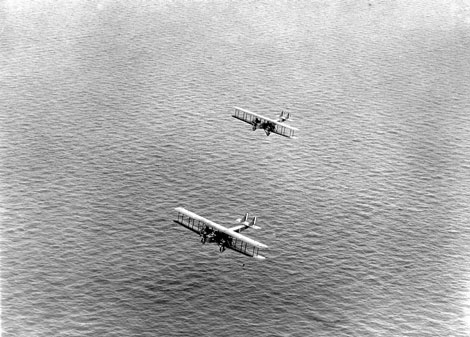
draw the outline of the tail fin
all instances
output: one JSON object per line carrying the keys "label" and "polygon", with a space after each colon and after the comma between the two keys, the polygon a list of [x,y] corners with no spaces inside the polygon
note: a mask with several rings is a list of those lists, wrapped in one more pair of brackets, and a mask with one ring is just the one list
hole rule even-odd
{"label": "tail fin", "polygon": [[249,212],[245,213],[244,217],[243,217],[241,222],[244,222],[248,221],[249,213],[247,213]]}
{"label": "tail fin", "polygon": [[257,226],[256,227],[256,222],[257,218],[255,215],[255,218],[254,216],[248,225],[248,227],[255,229],[261,229],[261,227]]}
{"label": "tail fin", "polygon": [[286,113],[286,115],[283,110],[282,110],[278,118],[278,122],[282,122],[287,121],[290,117],[290,113]]}
{"label": "tail fin", "polygon": [[251,226],[255,226],[257,218],[255,215],[250,222],[248,226],[253,227]]}
{"label": "tail fin", "polygon": [[249,213],[246,213],[243,217],[243,218],[235,220],[240,223],[244,223],[248,221]]}

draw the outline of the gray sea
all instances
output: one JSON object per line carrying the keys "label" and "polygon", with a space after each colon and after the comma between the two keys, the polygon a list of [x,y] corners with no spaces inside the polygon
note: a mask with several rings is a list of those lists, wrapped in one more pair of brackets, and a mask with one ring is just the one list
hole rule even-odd
{"label": "gray sea", "polygon": [[[5,0],[0,3],[0,196],[1,244],[1,332],[8,336],[470,336],[470,2],[463,0],[404,0],[194,1],[172,0],[125,1]],[[178,205],[227,227],[246,212],[257,216],[261,230],[247,230],[244,234],[269,246],[263,253],[268,258],[260,262],[229,250],[220,254],[216,245],[202,245],[198,236],[173,222]],[[292,114],[291,125],[299,128],[298,139],[269,136],[231,117],[235,105],[273,118],[283,110]]]}

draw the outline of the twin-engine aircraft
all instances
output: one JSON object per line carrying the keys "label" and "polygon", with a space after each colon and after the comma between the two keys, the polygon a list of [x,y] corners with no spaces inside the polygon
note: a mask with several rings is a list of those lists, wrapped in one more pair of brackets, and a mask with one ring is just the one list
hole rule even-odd
{"label": "twin-engine aircraft", "polygon": [[289,138],[295,138],[295,131],[299,130],[284,123],[291,117],[289,113],[286,114],[282,111],[277,120],[271,119],[241,108],[235,107],[235,111],[232,117],[236,118],[242,121],[252,125],[252,130],[254,131],[257,129],[264,129],[267,136],[271,133],[275,133]]}
{"label": "twin-engine aircraft", "polygon": [[259,254],[259,248],[268,248],[267,246],[239,233],[248,228],[260,229],[260,227],[256,226],[256,217],[253,217],[250,222],[248,219],[248,213],[241,219],[236,220],[239,224],[231,228],[227,228],[214,222],[200,216],[181,207],[174,208],[178,213],[178,219],[173,221],[176,223],[197,233],[201,236],[201,243],[214,243],[218,244],[220,252],[222,252],[227,248],[231,249],[239,253],[261,260],[265,259],[265,257]]}

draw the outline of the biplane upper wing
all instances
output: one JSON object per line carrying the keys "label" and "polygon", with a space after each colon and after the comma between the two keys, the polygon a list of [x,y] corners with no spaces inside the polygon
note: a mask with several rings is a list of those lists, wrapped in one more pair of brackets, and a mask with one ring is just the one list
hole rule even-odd
{"label": "biplane upper wing", "polygon": [[298,131],[298,129],[272,119],[263,116],[255,113],[248,110],[237,107],[234,107],[234,114],[231,116],[245,122],[253,125],[256,119],[266,122],[274,123],[275,127],[271,132],[290,138],[295,138],[295,131]]}
{"label": "biplane upper wing", "polygon": [[260,259],[265,259],[265,257],[259,255],[259,248],[268,248],[268,246],[225,227],[185,209],[181,207],[174,208],[178,213],[178,219],[173,221],[201,235],[206,226],[217,232],[224,238],[224,246],[245,255]]}

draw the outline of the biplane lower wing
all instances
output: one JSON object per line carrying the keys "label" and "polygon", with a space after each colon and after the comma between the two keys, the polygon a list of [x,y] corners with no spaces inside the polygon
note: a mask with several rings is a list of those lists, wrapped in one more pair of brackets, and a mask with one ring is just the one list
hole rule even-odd
{"label": "biplane lower wing", "polygon": [[255,113],[248,110],[237,107],[234,107],[234,114],[231,116],[249,124],[254,125],[259,121],[259,122],[267,124],[271,126],[270,131],[271,132],[278,134],[285,137],[291,138],[295,138],[295,131],[298,131],[298,129],[285,124],[275,120],[271,119]]}
{"label": "biplane lower wing", "polygon": [[214,233],[215,241],[224,248],[228,248],[245,255],[259,259],[265,259],[264,256],[259,255],[259,248],[268,248],[267,246],[259,242],[245,236],[205,218],[187,210],[181,207],[174,208],[178,213],[178,218],[174,222],[201,235],[205,232],[208,226]]}

